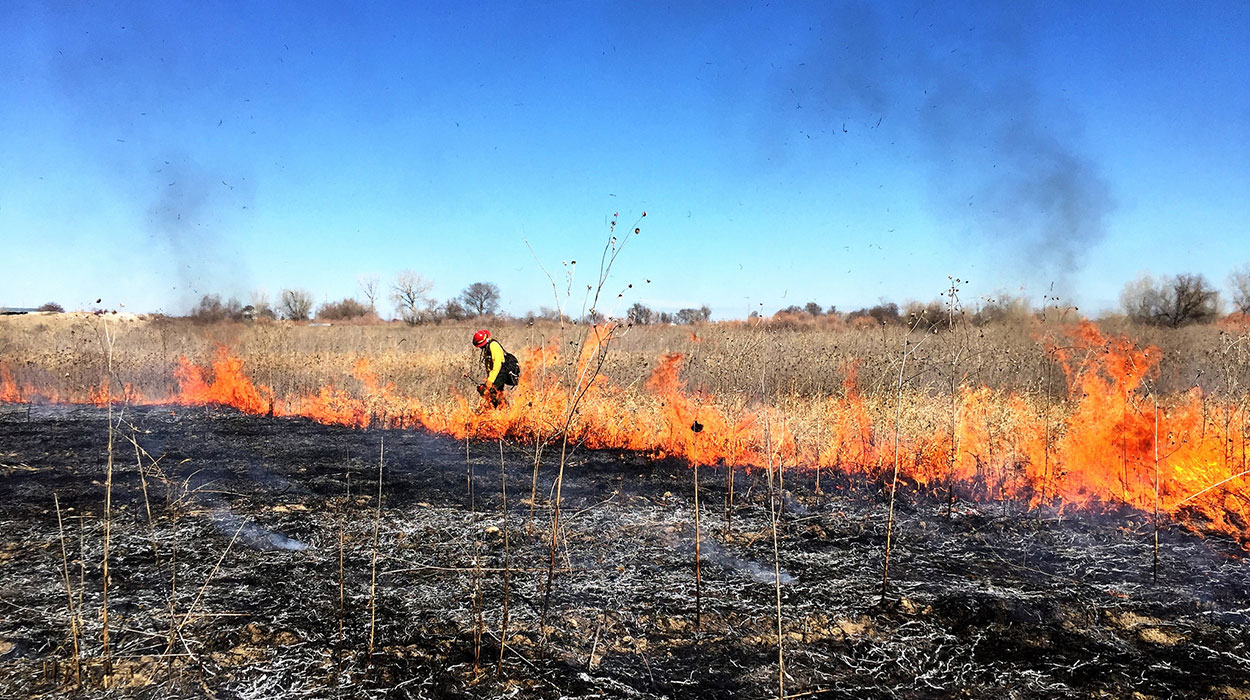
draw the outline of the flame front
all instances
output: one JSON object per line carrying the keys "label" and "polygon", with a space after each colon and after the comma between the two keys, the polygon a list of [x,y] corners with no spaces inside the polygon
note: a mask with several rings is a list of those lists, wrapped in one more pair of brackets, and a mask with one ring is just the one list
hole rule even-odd
{"label": "flame front", "polygon": [[[856,366],[847,366],[841,394],[814,404],[813,415],[804,421],[774,406],[749,406],[688,389],[681,376],[685,356],[674,352],[663,356],[641,391],[623,389],[595,372],[600,340],[588,340],[573,366],[565,366],[555,345],[522,350],[523,381],[499,408],[453,388],[442,402],[426,402],[399,394],[393,384],[380,381],[367,359],[358,359],[351,372],[359,390],[326,386],[307,396],[282,396],[248,378],[242,360],[221,347],[208,368],[181,358],[175,372],[178,394],[163,401],[150,400],[126,386],[120,399],[110,396],[108,383],[72,401],[232,406],[245,413],[305,417],[319,422],[360,427],[420,428],[461,438],[505,438],[530,442],[563,437],[590,448],[627,450],[704,465],[781,465],[786,469],[824,469],[883,478],[893,467],[897,442],[900,478],[923,487],[956,489],[964,498],[1017,500],[1034,506],[1093,507],[1121,504],[1146,511],[1156,508],[1195,530],[1224,532],[1250,546],[1245,402],[1217,404],[1196,389],[1166,401],[1150,392],[1150,382],[1158,373],[1160,353],[1154,347],[1140,348],[1124,337],[1106,337],[1087,322],[1070,331],[1066,346],[1047,348],[1066,374],[1069,395],[1050,400],[992,391],[987,387],[960,386],[949,400],[947,414],[929,421],[928,430],[896,435],[893,408],[871,403],[859,392]],[[0,401],[24,403],[39,393],[15,382],[8,368],[0,363]]]}

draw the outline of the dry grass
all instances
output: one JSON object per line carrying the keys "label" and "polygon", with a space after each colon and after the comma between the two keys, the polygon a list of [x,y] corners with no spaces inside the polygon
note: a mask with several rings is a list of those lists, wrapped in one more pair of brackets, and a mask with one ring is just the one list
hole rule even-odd
{"label": "dry grass", "polygon": [[[844,397],[847,374],[853,372],[874,425],[893,424],[889,407],[897,390],[899,351],[906,328],[827,323],[802,327],[734,322],[696,326],[644,326],[620,329],[602,371],[612,384],[624,389],[626,400],[644,405],[657,401],[643,388],[664,353],[684,353],[682,376],[688,390],[730,416],[763,402],[783,410],[796,441],[818,438],[826,427],[828,397]],[[180,357],[208,366],[220,346],[228,347],[254,382],[272,387],[277,396],[307,395],[331,385],[353,394],[360,389],[352,368],[364,357],[381,382],[394,385],[396,393],[434,404],[468,393],[481,372],[477,352],[467,340],[480,321],[415,327],[402,324],[312,326],[288,322],[196,324],[180,319],[137,319],[109,324],[115,332],[113,365],[118,382],[155,401],[178,393],[174,373]],[[901,429],[910,434],[936,434],[951,415],[959,386],[990,387],[1004,401],[1012,394],[1023,396],[1038,412],[1061,411],[1067,392],[1063,372],[1047,349],[1065,344],[1067,325],[1035,321],[1025,324],[958,327],[933,333],[908,361]],[[86,314],[0,318],[0,359],[18,386],[32,386],[59,398],[82,396],[107,376],[107,356],[99,320]],[[1236,335],[1216,326],[1194,326],[1177,330],[1112,325],[1106,331],[1129,334],[1141,345],[1156,345],[1162,353],[1161,374],[1155,385],[1162,396],[1174,395],[1200,385],[1208,396],[1242,397],[1250,383],[1250,334]],[[567,345],[575,329],[561,330],[556,324],[492,324],[494,332],[510,350]],[[764,397],[758,379],[766,367],[770,380]]]}

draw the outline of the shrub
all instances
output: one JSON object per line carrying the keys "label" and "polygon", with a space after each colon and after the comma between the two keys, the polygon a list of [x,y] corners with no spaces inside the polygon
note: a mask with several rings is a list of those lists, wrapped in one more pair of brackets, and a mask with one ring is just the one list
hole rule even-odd
{"label": "shrub", "polygon": [[972,316],[973,325],[982,326],[992,323],[1009,322],[1022,322],[1032,316],[1033,312],[1029,301],[1023,296],[1014,297],[1009,294],[1001,293],[994,297],[986,298],[981,306]]}
{"label": "shrub", "polygon": [[711,314],[710,308],[705,305],[698,309],[688,308],[680,309],[676,314],[676,319],[678,323],[689,325],[709,321]]}
{"label": "shrub", "polygon": [[911,326],[917,324],[922,328],[939,327],[946,328],[960,321],[961,313],[957,308],[953,313],[946,302],[936,300],[925,303],[912,301],[908,303],[906,309],[907,323]]}
{"label": "shrub", "polygon": [[853,311],[847,315],[846,320],[853,322],[865,318],[870,319],[878,325],[897,325],[902,323],[902,318],[898,305],[892,302],[882,302],[870,308]]}
{"label": "shrub", "polygon": [[345,298],[337,302],[328,302],[322,305],[317,312],[317,318],[328,320],[346,320],[368,316],[373,313],[371,307],[351,298]]}
{"label": "shrub", "polygon": [[1163,277],[1158,280],[1144,274],[1126,285],[1121,295],[1121,303],[1128,317],[1137,322],[1174,328],[1193,323],[1202,323],[1214,320],[1219,314],[1219,294],[1202,275],[1182,274],[1173,277]]}
{"label": "shrub", "polygon": [[242,320],[245,316],[245,308],[238,299],[233,297],[223,303],[219,295],[215,294],[205,294],[188,314],[188,318],[198,323],[214,323],[229,320]]}
{"label": "shrub", "polygon": [[474,315],[463,306],[461,302],[455,299],[450,299],[444,303],[442,310],[442,315],[445,319],[455,321],[466,320],[470,318]]}
{"label": "shrub", "polygon": [[307,320],[312,309],[313,302],[311,294],[305,290],[299,289],[286,289],[281,292],[281,308],[286,319],[293,320]]}
{"label": "shrub", "polygon": [[654,311],[644,304],[640,302],[636,302],[627,310],[627,318],[629,323],[635,325],[648,325],[656,321],[656,315]]}
{"label": "shrub", "polygon": [[1231,299],[1236,311],[1244,315],[1250,313],[1250,263],[1240,267],[1230,274],[1229,281],[1231,292]]}

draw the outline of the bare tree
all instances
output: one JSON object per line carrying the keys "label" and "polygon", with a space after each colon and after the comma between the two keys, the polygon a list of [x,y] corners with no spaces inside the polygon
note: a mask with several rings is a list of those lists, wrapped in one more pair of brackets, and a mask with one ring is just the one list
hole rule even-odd
{"label": "bare tree", "polygon": [[244,306],[236,297],[230,297],[226,302],[222,302],[220,295],[216,294],[204,294],[196,305],[190,311],[187,317],[201,323],[213,323],[225,320],[237,321],[249,318]]}
{"label": "bare tree", "polygon": [[227,316],[227,311],[218,294],[204,294],[195,306],[188,312],[188,317],[199,322],[210,323],[224,320]]}
{"label": "bare tree", "polygon": [[380,282],[380,278],[376,275],[359,275],[357,279],[358,283],[370,309],[376,313],[376,303]]}
{"label": "bare tree", "polygon": [[471,313],[456,299],[446,300],[443,306],[442,311],[443,316],[449,320],[464,320],[471,317]]}
{"label": "bare tree", "polygon": [[999,292],[996,296],[984,298],[980,307],[972,316],[972,323],[979,326],[995,323],[1005,323],[1009,322],[1022,323],[1034,313],[1028,299],[1024,295],[1014,296],[1007,292]]}
{"label": "bare tree", "polygon": [[541,306],[537,312],[531,311],[526,313],[525,318],[527,322],[532,323],[536,320],[542,320],[560,322],[567,320],[556,307]]}
{"label": "bare tree", "polygon": [[460,301],[465,310],[476,316],[493,314],[497,312],[500,304],[500,290],[495,284],[483,282],[475,282],[461,292]]}
{"label": "bare tree", "polygon": [[927,302],[913,301],[908,301],[902,311],[906,318],[909,326],[920,322],[926,327],[932,327],[939,326],[948,328],[958,321],[955,315],[951,314],[945,302],[939,299]]}
{"label": "bare tree", "polygon": [[280,306],[285,318],[292,320],[307,320],[313,306],[313,299],[310,293],[302,289],[284,289],[280,295]]}
{"label": "bare tree", "polygon": [[1236,310],[1244,314],[1250,314],[1250,262],[1234,270],[1229,277],[1229,283],[1231,290],[1231,300]]}
{"label": "bare tree", "polygon": [[241,301],[236,297],[232,296],[226,301],[224,308],[226,313],[226,317],[232,320],[240,320],[244,317],[242,311],[244,307]]}
{"label": "bare tree", "polygon": [[1147,273],[1143,273],[1125,285],[1120,296],[1121,306],[1128,317],[1133,320],[1144,323],[1154,323],[1156,313],[1164,304],[1163,285]]}
{"label": "bare tree", "polygon": [[1170,325],[1177,327],[1193,322],[1200,323],[1212,321],[1219,315],[1220,307],[1219,292],[1200,274],[1181,274],[1172,279],[1172,304],[1168,318]]}
{"label": "bare tree", "polygon": [[1199,323],[1211,321],[1218,315],[1220,306],[1219,294],[1202,275],[1182,274],[1157,280],[1148,275],[1144,274],[1127,284],[1121,294],[1121,303],[1127,315],[1133,320],[1154,325],[1178,327],[1191,323]]}
{"label": "bare tree", "polygon": [[434,318],[433,300],[427,296],[433,285],[421,275],[411,270],[405,270],[400,272],[392,289],[391,298],[395,304],[398,314],[405,322],[413,325],[430,321]]}
{"label": "bare tree", "polygon": [[627,310],[627,318],[629,323],[636,325],[647,325],[655,322],[656,314],[652,309],[640,302],[636,302]]}
{"label": "bare tree", "polygon": [[710,320],[711,312],[709,307],[705,305],[698,309],[690,308],[684,308],[677,311],[676,316],[677,321],[682,324],[694,324],[704,322]]}
{"label": "bare tree", "polygon": [[268,294],[264,289],[259,289],[251,293],[252,318],[261,319],[275,319],[277,315],[270,303]]}
{"label": "bare tree", "polygon": [[821,316],[823,310],[820,304],[814,302],[808,302],[804,307],[805,312],[815,317]]}

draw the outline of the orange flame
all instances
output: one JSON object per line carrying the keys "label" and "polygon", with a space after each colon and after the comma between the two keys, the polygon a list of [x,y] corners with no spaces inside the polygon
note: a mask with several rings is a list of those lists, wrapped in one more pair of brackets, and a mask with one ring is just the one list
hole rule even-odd
{"label": "orange flame", "polygon": [[174,372],[181,391],[174,401],[187,405],[221,405],[230,406],[250,414],[262,414],[271,410],[274,405],[272,389],[263,385],[257,387],[244,375],[241,360],[231,355],[226,347],[220,345],[212,365],[212,381],[207,381],[205,370],[192,364],[184,357],[179,357],[179,366]]}
{"label": "orange flame", "polygon": [[0,363],[0,402],[20,403],[24,402],[24,396],[19,390],[12,376],[11,371],[6,363]]}
{"label": "orange flame", "polygon": [[[1245,404],[1210,402],[1198,389],[1166,401],[1152,394],[1150,380],[1158,374],[1159,350],[1137,347],[1125,337],[1105,337],[1090,323],[1073,328],[1065,346],[1047,348],[1065,372],[1069,394],[1043,409],[1025,396],[1001,394],[984,387],[962,386],[952,398],[950,419],[934,421],[923,432],[898,435],[900,477],[916,484],[957,488],[966,499],[1016,499],[1034,506],[1091,507],[1117,503],[1152,512],[1157,498],[1159,510],[1196,530],[1225,532],[1250,545],[1250,487]],[[365,358],[355,362],[349,388],[326,386],[307,396],[281,396],[247,378],[242,361],[222,346],[207,368],[180,357],[175,374],[179,389],[174,404],[231,406],[246,413],[304,417],[321,422],[362,427],[420,428],[461,438],[509,438],[523,441],[546,440],[562,434],[585,447],[631,450],[701,465],[790,465],[880,476],[894,460],[895,427],[892,412],[871,406],[858,389],[856,365],[847,366],[841,395],[827,399],[800,439],[791,417],[775,407],[730,407],[703,392],[690,392],[681,375],[686,358],[677,352],[663,355],[641,392],[622,389],[596,373],[596,357],[612,336],[610,327],[590,328],[571,376],[555,345],[520,351],[525,377],[500,407],[449,386],[448,399],[431,403],[399,394],[393,384],[381,381]],[[24,402],[37,393],[16,383],[8,367],[0,363],[0,401]],[[112,401],[107,383],[82,400],[91,404]],[[153,403],[126,385],[121,401]],[[875,424],[872,416],[888,414],[889,422]]]}

